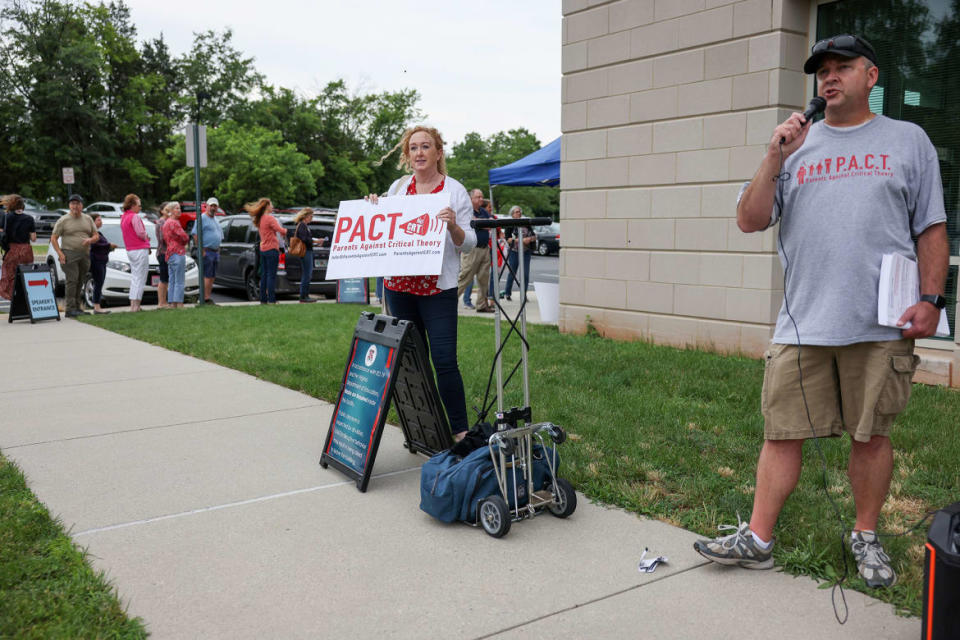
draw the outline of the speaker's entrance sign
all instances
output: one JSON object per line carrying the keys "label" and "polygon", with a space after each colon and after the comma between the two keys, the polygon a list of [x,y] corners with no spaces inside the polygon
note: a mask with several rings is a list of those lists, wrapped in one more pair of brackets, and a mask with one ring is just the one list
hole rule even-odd
{"label": "speaker's entrance sign", "polygon": [[344,201],[340,202],[326,274],[328,279],[387,276],[440,275],[446,238],[446,226],[436,215],[451,203],[448,193],[408,196],[396,196],[381,198],[376,206],[363,200]]}
{"label": "speaker's entrance sign", "polygon": [[55,319],[59,321],[60,317],[54,293],[54,281],[46,264],[18,265],[13,296],[8,317],[8,322],[23,319],[28,319],[33,323],[43,320]]}

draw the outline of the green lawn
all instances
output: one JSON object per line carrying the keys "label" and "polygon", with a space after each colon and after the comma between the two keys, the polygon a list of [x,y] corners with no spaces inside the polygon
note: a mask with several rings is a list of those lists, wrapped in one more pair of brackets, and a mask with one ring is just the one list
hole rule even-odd
{"label": "green lawn", "polygon": [[46,508],[38,502],[26,485],[19,469],[0,454],[0,638],[143,638],[147,635],[140,619],[128,620],[113,589],[102,574],[95,574],[87,562],[85,554],[72,543],[60,523],[51,518]]}
{"label": "green lawn", "polygon": [[[719,524],[735,523],[736,512],[747,519],[751,511],[755,464],[762,439],[759,399],[763,370],[762,361],[588,336],[561,335],[555,327],[531,326],[531,392],[534,421],[550,420],[567,428],[572,438],[562,448],[565,476],[588,497],[712,536]],[[89,323],[246,372],[322,399],[335,399],[359,307],[323,305],[194,309],[181,312],[126,314],[84,319]],[[900,417],[895,433],[896,465],[893,487],[880,527],[887,532],[902,532],[928,510],[950,504],[960,493],[960,446],[955,427],[960,421],[960,394],[950,390],[916,385],[908,410]],[[822,490],[822,467],[812,443],[807,444],[803,477],[780,518],[775,558],[787,571],[824,578],[841,571],[838,520]],[[919,615],[925,525],[909,536],[885,541],[900,573],[900,583],[891,590],[867,590],[858,578],[851,577],[848,585],[895,604],[901,611]],[[469,407],[480,404],[493,353],[492,320],[461,317],[459,353]],[[849,527],[855,512],[845,472],[849,441],[845,438],[822,442],[827,464],[826,482]],[[521,404],[518,379],[511,385],[508,406]]]}

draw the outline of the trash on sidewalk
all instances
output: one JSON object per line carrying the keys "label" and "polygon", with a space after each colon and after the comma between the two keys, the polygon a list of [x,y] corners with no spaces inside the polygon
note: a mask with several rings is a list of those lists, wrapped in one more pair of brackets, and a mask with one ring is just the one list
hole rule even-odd
{"label": "trash on sidewalk", "polygon": [[664,556],[659,556],[649,559],[645,559],[649,550],[646,546],[643,553],[641,556],[638,567],[638,571],[645,573],[653,573],[659,564],[664,563],[664,564],[668,563],[668,559]]}

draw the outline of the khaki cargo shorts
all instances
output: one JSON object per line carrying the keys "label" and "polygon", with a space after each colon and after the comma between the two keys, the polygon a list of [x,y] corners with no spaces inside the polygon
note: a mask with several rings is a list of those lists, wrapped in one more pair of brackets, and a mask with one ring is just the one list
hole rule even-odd
{"label": "khaki cargo shorts", "polygon": [[887,436],[897,415],[904,410],[910,397],[912,378],[920,358],[914,355],[914,340],[903,339],[894,341],[858,343],[842,346],[802,346],[800,352],[803,386],[814,430],[809,425],[800,387],[800,371],[798,367],[798,349],[796,345],[772,344],[765,355],[765,368],[762,395],[762,413],[765,419],[764,432],[765,439],[782,440],[832,436],[839,436],[845,431],[858,441],[865,442],[875,435]]}

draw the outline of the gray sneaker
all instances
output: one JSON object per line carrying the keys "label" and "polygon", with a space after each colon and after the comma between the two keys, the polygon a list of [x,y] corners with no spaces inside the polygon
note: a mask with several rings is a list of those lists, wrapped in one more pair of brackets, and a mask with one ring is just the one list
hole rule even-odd
{"label": "gray sneaker", "polygon": [[740,521],[738,526],[728,525],[719,525],[718,530],[734,530],[734,533],[709,540],[699,540],[694,543],[694,549],[702,556],[712,561],[726,565],[737,565],[744,568],[753,569],[771,569],[774,564],[772,556],[773,544],[766,551],[758,546],[749,528],[749,523]]}
{"label": "gray sneaker", "polygon": [[865,531],[853,531],[850,538],[851,549],[857,563],[859,573],[869,587],[873,588],[893,586],[897,580],[897,576],[890,563],[890,558],[885,552],[875,532]]}

